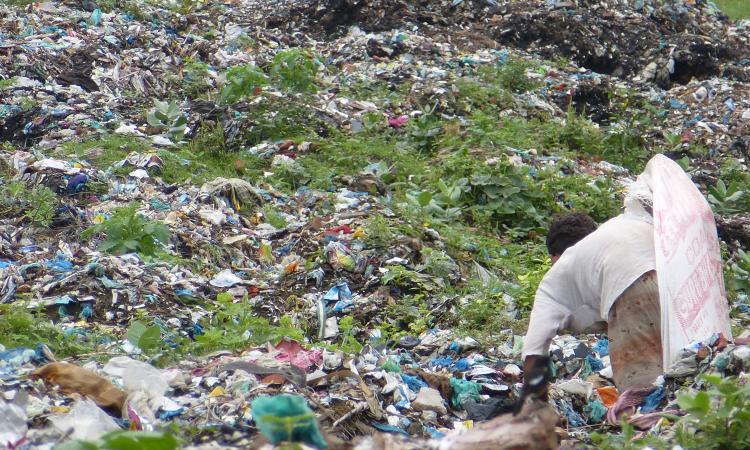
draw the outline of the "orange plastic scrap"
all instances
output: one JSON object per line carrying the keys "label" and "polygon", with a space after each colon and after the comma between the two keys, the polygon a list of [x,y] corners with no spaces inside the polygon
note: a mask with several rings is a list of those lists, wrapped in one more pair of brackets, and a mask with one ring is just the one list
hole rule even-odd
{"label": "orange plastic scrap", "polygon": [[91,371],[72,364],[56,362],[45,365],[30,374],[30,379],[41,379],[49,384],[58,386],[61,392],[68,395],[75,393],[85,396],[91,399],[102,408],[120,412],[126,397],[125,393],[117,388],[108,380]]}
{"label": "orange plastic scrap", "polygon": [[615,386],[608,386],[604,387],[598,388],[596,390],[599,395],[604,406],[608,408],[615,404],[618,399],[620,395]]}

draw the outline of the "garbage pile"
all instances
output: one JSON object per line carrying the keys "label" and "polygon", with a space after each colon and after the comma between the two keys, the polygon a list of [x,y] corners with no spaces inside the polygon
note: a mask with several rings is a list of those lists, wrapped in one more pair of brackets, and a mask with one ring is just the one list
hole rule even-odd
{"label": "garbage pile", "polygon": [[[640,430],[668,429],[662,412],[680,415],[675,393],[705,371],[742,376],[750,369],[750,351],[742,333],[731,344],[718,335],[685,349],[680,360],[652,389],[620,393],[613,387],[606,335],[557,336],[552,353],[556,377],[549,408],[533,404],[518,417],[510,418],[521,392],[521,331],[509,326],[493,331],[492,345],[457,328],[471,280],[503,286],[494,300],[511,321],[523,320],[522,302],[514,296],[521,278],[480,265],[492,251],[472,243],[449,255],[458,238],[441,231],[446,220],[461,221],[461,207],[439,206],[442,216],[431,223],[410,221],[391,199],[418,181],[419,174],[398,175],[385,154],[345,176],[324,166],[331,179],[315,181],[301,161],[320,152],[321,141],[376,132],[393,139],[412,138],[426,149],[440,130],[479,122],[479,104],[461,96],[460,82],[485,68],[522,67],[507,98],[483,98],[501,118],[549,122],[561,128],[583,114],[595,130],[635,130],[647,150],[662,148],[677,160],[684,158],[704,193],[729,173],[746,170],[750,113],[747,78],[750,31],[747,22],[733,23],[705,2],[608,1],[335,1],[121,2],[87,1],[0,6],[0,186],[7,199],[0,203],[0,331],[9,334],[0,352],[0,448],[50,448],[72,440],[94,441],[103,449],[113,439],[158,440],[169,448],[179,445],[172,436],[150,435],[174,427],[186,448],[258,448],[292,441],[314,448],[503,448],[532,443],[540,448],[590,443],[589,432],[628,422]],[[506,145],[481,163],[522,169],[530,176],[549,170],[612,185],[612,198],[638,174],[605,158],[558,153],[554,143],[543,149]],[[730,187],[716,203],[719,234],[733,251],[750,243],[750,222]],[[314,73],[319,88],[300,93],[306,82],[285,74],[277,55],[301,49],[316,55],[314,67],[293,66]],[[539,226],[521,233],[504,226],[495,240],[539,247]],[[232,68],[253,67],[237,86],[258,85],[229,102]],[[734,325],[745,330],[750,309],[740,291],[733,303]],[[421,193],[414,204],[436,209],[434,199]],[[354,145],[338,164],[359,163]],[[641,117],[624,114],[633,104],[646,111]],[[364,99],[355,89],[372,90],[376,99]],[[220,140],[220,157],[208,150]],[[434,126],[429,117],[454,122]],[[120,430],[139,432],[131,435],[104,434]],[[508,185],[498,196],[520,188]]]}

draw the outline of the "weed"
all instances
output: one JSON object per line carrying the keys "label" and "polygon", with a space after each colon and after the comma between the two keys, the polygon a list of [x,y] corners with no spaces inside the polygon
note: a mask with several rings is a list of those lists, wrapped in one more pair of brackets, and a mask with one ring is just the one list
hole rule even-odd
{"label": "weed", "polygon": [[286,316],[280,318],[278,326],[272,326],[266,318],[256,316],[253,312],[246,297],[235,303],[231,294],[222,293],[217,296],[217,304],[213,309],[213,315],[204,327],[204,334],[197,336],[195,341],[191,346],[190,352],[206,353],[221,349],[234,351],[250,345],[258,345],[270,342],[275,342],[285,337],[302,341],[304,337],[302,330],[293,326],[290,318]]}
{"label": "weed", "polygon": [[392,226],[385,217],[379,214],[370,217],[365,224],[365,241],[370,248],[383,249],[390,247],[392,245],[395,238],[395,234],[392,229]]}
{"label": "weed", "polygon": [[136,252],[148,255],[154,255],[161,245],[169,242],[169,232],[167,227],[160,222],[149,220],[137,213],[138,204],[132,204],[126,207],[117,208],[109,218],[102,223],[93,225],[82,233],[82,238],[87,239],[96,234],[103,233],[106,239],[98,245],[98,250],[114,254],[120,254],[132,252]]}
{"label": "weed", "polygon": [[93,351],[100,337],[93,334],[67,334],[59,327],[52,323],[41,308],[29,310],[23,301],[18,300],[14,303],[0,305],[0,343],[7,348],[24,347],[34,348],[40,343],[47,344],[57,356],[64,357]]}
{"label": "weed", "polygon": [[164,129],[173,140],[178,142],[182,140],[186,127],[187,117],[180,109],[174,100],[169,103],[154,99],[154,108],[150,109],[147,114],[147,120],[148,124],[156,128]]}
{"label": "weed", "polygon": [[161,347],[163,343],[161,333],[159,326],[155,325],[149,327],[139,321],[133,321],[127,331],[127,338],[130,343],[139,348],[145,352],[150,352]]}
{"label": "weed", "polygon": [[458,91],[455,101],[459,107],[459,112],[465,114],[469,114],[478,109],[485,111],[489,108],[495,110],[502,110],[513,106],[513,97],[509,92],[496,84],[488,84],[472,78],[465,77],[457,80],[455,83]]}
{"label": "weed", "polygon": [[517,305],[521,310],[530,311],[533,305],[536,291],[542,279],[551,266],[551,259],[547,256],[530,259],[531,263],[527,272],[518,275],[519,288],[515,295]]}
{"label": "weed", "polygon": [[437,149],[438,137],[442,130],[441,124],[438,117],[434,113],[434,108],[424,107],[421,114],[415,118],[409,121],[407,128],[407,134],[410,142],[420,153],[431,154]]}
{"label": "weed", "polygon": [[647,142],[646,137],[650,131],[659,126],[659,122],[663,112],[659,110],[652,105],[645,101],[631,101],[630,96],[625,94],[624,99],[619,107],[621,111],[610,118],[610,124],[607,128],[600,154],[609,162],[620,165],[634,172],[640,172],[643,168],[651,153],[646,146]]}
{"label": "weed", "polygon": [[263,216],[266,222],[272,226],[277,229],[282,229],[286,227],[287,223],[285,217],[282,215],[274,208],[270,205],[264,205],[263,210]]}
{"label": "weed", "polygon": [[130,449],[153,450],[174,450],[179,448],[180,441],[172,434],[168,432],[140,431],[125,431],[119,430],[102,435],[97,441],[71,440],[55,446],[58,450],[117,450],[129,448]]}
{"label": "weed", "polygon": [[382,327],[387,334],[393,338],[397,339],[407,334],[418,335],[428,330],[432,321],[431,312],[428,308],[423,294],[406,296],[398,300],[397,303],[390,305],[386,308],[385,315],[386,320]]}
{"label": "weed", "polygon": [[250,125],[242,135],[245,145],[254,145],[269,140],[293,140],[297,142],[317,140],[319,136],[327,136],[331,131],[328,124],[315,113],[309,107],[292,96],[275,97],[269,96],[254,106],[252,110],[247,113],[246,120]]}
{"label": "weed", "polygon": [[441,287],[442,280],[436,279],[432,277],[413,270],[411,270],[399,265],[400,266],[386,266],[387,271],[382,277],[380,282],[384,285],[394,285],[412,292],[418,292],[435,291]]}
{"label": "weed", "polygon": [[484,68],[480,71],[481,77],[485,82],[493,83],[510,92],[523,93],[535,89],[540,83],[527,77],[526,72],[529,69],[534,67],[533,63],[529,61],[517,60],[510,60],[501,66],[489,67]]}
{"label": "weed", "polygon": [[591,178],[584,175],[571,176],[563,174],[556,170],[554,171],[545,171],[540,173],[541,185],[548,199],[554,202],[549,208],[557,212],[572,210],[584,212],[590,215],[598,222],[603,222],[619,214],[622,204],[622,195],[610,179]]}
{"label": "weed", "polygon": [[497,345],[497,339],[503,331],[510,329],[513,334],[524,334],[528,325],[528,320],[519,320],[514,318],[514,305],[511,298],[507,296],[508,289],[505,283],[495,280],[487,283],[479,279],[472,279],[463,289],[462,295],[465,300],[459,307],[456,315],[457,321],[457,328],[459,333],[473,337],[483,344],[491,345]]}
{"label": "weed", "polygon": [[224,130],[221,123],[212,124],[204,123],[198,130],[195,136],[190,142],[188,146],[189,150],[193,154],[207,153],[212,154],[220,154],[226,151]]}
{"label": "weed", "polygon": [[340,350],[347,354],[357,354],[362,350],[363,346],[354,336],[354,326],[353,319],[350,315],[342,318],[339,322],[340,333],[342,337],[341,342],[338,347]]}
{"label": "weed", "polygon": [[290,91],[301,92],[305,93],[310,92],[316,92],[317,88],[315,82],[320,63],[314,58],[310,52],[300,49],[290,49],[279,52],[274,58],[270,72],[273,77],[281,88]]}
{"label": "weed", "polygon": [[673,448],[658,437],[650,435],[643,436],[635,430],[634,426],[627,423],[627,420],[622,420],[621,424],[622,430],[622,434],[591,432],[591,439],[594,444],[593,447],[586,447],[587,449],[606,450],[640,450],[650,448],[657,450],[667,450]]}
{"label": "weed", "polygon": [[649,446],[656,449],[671,449],[676,443],[686,449],[717,449],[736,450],[748,448],[750,444],[750,385],[733,377],[723,377],[717,374],[704,374],[699,377],[707,389],[695,392],[682,392],[677,394],[677,403],[687,414],[681,418],[667,413],[661,414],[666,418],[677,422],[674,436],[669,438],[654,436],[639,437],[633,428],[624,421],[622,435],[592,433],[592,439],[598,449],[612,450],[617,449],[640,449]]}
{"label": "weed", "polygon": [[22,213],[23,217],[31,223],[45,227],[49,226],[55,216],[56,211],[59,201],[54,192],[46,186],[41,185],[28,189],[24,183],[20,182],[13,182],[6,186],[1,190],[5,199],[4,201],[10,209]]}
{"label": "weed", "polygon": [[2,3],[13,6],[26,6],[34,2],[33,0],[2,0],[1,4]]}
{"label": "weed", "polygon": [[231,67],[226,74],[226,82],[221,91],[221,101],[228,104],[236,103],[242,99],[260,94],[262,87],[268,84],[268,79],[265,74],[253,65]]}
{"label": "weed", "polygon": [[61,156],[74,154],[79,159],[84,159],[96,167],[102,170],[109,169],[112,164],[121,160],[127,156],[130,152],[143,152],[150,146],[147,142],[138,138],[116,135],[112,134],[81,142],[71,142],[64,144],[57,153]]}
{"label": "weed", "polygon": [[569,108],[566,117],[563,127],[554,127],[558,131],[552,133],[548,143],[552,145],[562,146],[562,148],[576,152],[582,151],[591,155],[601,155],[603,139],[601,132],[597,126],[583,115],[578,115],[573,108]]}
{"label": "weed", "polygon": [[451,278],[456,278],[459,272],[459,269],[455,261],[443,251],[430,248],[425,246],[422,250],[423,263],[416,268],[421,272],[439,278],[447,280]]}
{"label": "weed", "polygon": [[738,249],[734,257],[735,261],[730,266],[728,283],[730,288],[734,290],[743,292],[746,294],[750,294],[750,256],[743,249]]}
{"label": "weed", "polygon": [[190,98],[197,98],[206,93],[210,88],[210,87],[207,81],[208,77],[208,65],[198,60],[191,58],[186,58],[183,67],[184,87],[186,95]]}
{"label": "weed", "polygon": [[228,152],[224,151],[223,142],[224,142],[223,131],[220,124],[204,125],[199,130],[195,138],[188,143],[175,148],[160,151],[159,155],[164,163],[161,169],[161,178],[168,183],[182,183],[191,182],[197,184],[219,177],[231,178],[241,176],[253,178],[260,177],[264,169],[268,166],[268,162],[263,160],[258,156]]}
{"label": "weed", "polygon": [[681,409],[689,413],[677,423],[676,435],[677,441],[686,448],[721,449],[744,449],[750,447],[750,386],[731,377],[725,378],[715,374],[705,374],[700,377],[707,385],[707,390],[694,393],[682,393],[677,395],[677,401]]}
{"label": "weed", "polygon": [[742,187],[746,185],[736,182],[731,182],[728,187],[723,180],[719,179],[714,187],[709,187],[707,196],[710,204],[715,213],[720,214],[728,214],[740,212],[742,208],[738,204],[741,199],[748,193]]}
{"label": "weed", "polygon": [[0,91],[7,89],[15,84],[16,80],[16,77],[11,77],[9,78],[0,80]]}

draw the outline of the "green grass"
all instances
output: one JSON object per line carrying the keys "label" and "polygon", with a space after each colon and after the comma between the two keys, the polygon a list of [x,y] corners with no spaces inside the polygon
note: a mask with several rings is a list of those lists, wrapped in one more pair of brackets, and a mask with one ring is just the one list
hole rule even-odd
{"label": "green grass", "polygon": [[65,357],[94,351],[100,343],[106,342],[107,338],[100,334],[90,332],[82,328],[78,329],[71,329],[67,333],[52,322],[43,309],[28,309],[23,300],[18,300],[12,304],[0,305],[0,344],[9,349],[20,347],[34,348],[39,344],[46,344],[57,357]]}
{"label": "green grass", "polygon": [[106,170],[115,163],[123,159],[131,152],[143,152],[149,148],[148,142],[138,138],[126,136],[114,135],[104,135],[104,136],[80,142],[69,142],[63,145],[61,150],[57,152],[57,156],[69,156],[74,155],[77,159],[86,161],[96,167],[102,170]]}
{"label": "green grass", "polygon": [[36,0],[0,0],[0,3],[2,3],[13,6],[26,6],[34,2]]}
{"label": "green grass", "polygon": [[728,16],[732,19],[736,20],[750,18],[750,1],[746,0],[714,0],[714,3]]}

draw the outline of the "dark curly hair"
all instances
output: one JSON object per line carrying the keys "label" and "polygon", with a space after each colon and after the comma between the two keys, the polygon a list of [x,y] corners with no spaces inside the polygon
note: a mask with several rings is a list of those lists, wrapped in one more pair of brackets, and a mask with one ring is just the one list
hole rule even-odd
{"label": "dark curly hair", "polygon": [[557,216],[550,225],[546,240],[546,244],[550,255],[555,256],[559,256],[569,247],[574,245],[590,233],[596,230],[597,225],[591,217],[584,213],[575,212],[565,215]]}

